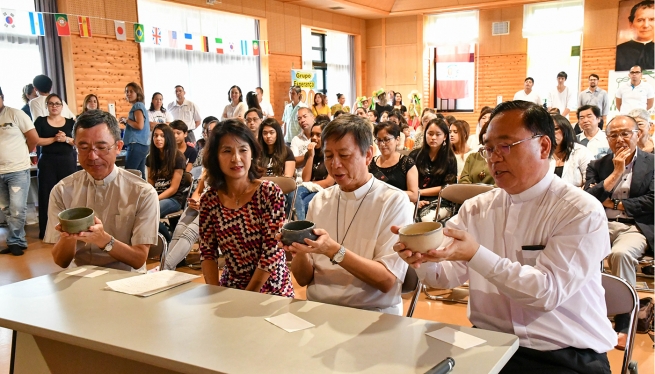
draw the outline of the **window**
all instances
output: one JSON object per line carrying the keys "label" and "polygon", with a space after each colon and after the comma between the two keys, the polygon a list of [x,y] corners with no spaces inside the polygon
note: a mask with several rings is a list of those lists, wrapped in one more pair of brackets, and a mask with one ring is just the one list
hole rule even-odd
{"label": "window", "polygon": [[327,92],[325,83],[327,82],[326,48],[325,44],[326,34],[313,33],[311,34],[312,62],[312,69],[317,71],[317,87],[316,91],[320,92],[324,94]]}
{"label": "window", "polygon": [[438,111],[451,112],[472,112],[475,108],[475,48],[478,40],[479,30],[478,11],[466,11],[427,16],[424,36],[427,43],[431,48],[431,56],[434,62],[432,68],[434,73],[435,101],[434,106]]}

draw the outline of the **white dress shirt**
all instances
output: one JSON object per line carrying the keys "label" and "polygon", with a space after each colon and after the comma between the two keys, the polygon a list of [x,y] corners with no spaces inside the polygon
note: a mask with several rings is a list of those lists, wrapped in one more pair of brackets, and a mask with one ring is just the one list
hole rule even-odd
{"label": "white dress shirt", "polygon": [[172,115],[175,120],[182,120],[187,126],[189,131],[196,129],[196,121],[201,121],[202,119],[199,113],[199,110],[196,104],[186,99],[181,105],[174,101],[168,104],[167,111]]}
{"label": "white dress shirt", "polygon": [[[576,187],[582,187],[585,181],[587,167],[589,163],[593,159],[588,149],[582,145],[574,142],[574,148],[569,156],[568,160],[564,162],[561,179],[570,184]],[[554,173],[556,165],[556,160],[551,157],[549,173]]]}
{"label": "white dress shirt", "polygon": [[542,105],[543,104],[539,95],[535,90],[533,90],[528,94],[526,94],[524,90],[519,90],[514,96],[513,100],[520,100],[525,101],[532,102],[538,105]]}
{"label": "white dress shirt", "polygon": [[592,157],[595,160],[599,159],[611,152],[607,139],[605,132],[599,129],[595,135],[590,139],[588,139],[588,144],[582,144],[587,139],[584,132],[577,135],[578,142],[580,142],[583,146],[586,146]]}
{"label": "white dress shirt", "polygon": [[271,103],[266,101],[261,101],[259,104],[263,114],[263,119],[269,118],[270,117],[274,117],[274,112]]}
{"label": "white dress shirt", "polygon": [[[311,141],[304,133],[302,130],[298,135],[293,138],[291,142],[290,147],[295,157],[303,156],[307,151],[308,146]],[[302,183],[302,173],[303,167],[296,167],[296,173],[297,183]]]}
{"label": "white dress shirt", "polygon": [[[307,220],[315,222],[317,228],[325,229],[333,240],[341,242],[345,248],[367,259],[379,262],[397,277],[396,283],[391,291],[384,293],[359,279],[338,265],[333,265],[325,255],[310,255],[310,261],[314,267],[314,276],[312,281],[307,287],[307,300],[401,315],[403,308],[401,296],[401,286],[407,270],[407,265],[392,248],[398,239],[389,229],[392,225],[403,226],[412,222],[413,208],[406,193],[373,177],[370,173],[368,182],[353,192],[343,192],[337,184],[320,192],[312,199],[308,209]],[[339,227],[337,236],[337,215]]]}
{"label": "white dress shirt", "polygon": [[[481,245],[469,262],[424,263],[416,272],[430,286],[447,289],[460,285],[469,279],[470,295],[468,310],[469,319],[476,327],[518,335],[520,346],[543,351],[572,347],[584,349],[589,348],[600,353],[612,350],[618,339],[608,319],[601,279],[601,261],[611,252],[605,211],[599,201],[587,193],[564,182],[548,172],[540,182],[520,194],[511,195],[501,189],[496,189],[466,201],[457,215],[446,223],[448,227],[466,231]],[[544,246],[543,250],[526,250],[524,246]],[[441,246],[449,245],[453,240],[447,237]]]}
{"label": "white dress shirt", "polygon": [[[49,114],[46,101],[48,95],[43,96],[38,96],[30,101],[29,104],[32,120],[35,121],[39,117],[46,116],[50,115]],[[61,116],[67,118],[75,118],[74,114],[69,108],[64,100],[61,100],[62,102]]]}
{"label": "white dress shirt", "polygon": [[[565,87],[563,91],[561,92],[556,88],[549,92],[548,97],[548,107],[553,108],[558,108],[560,111],[560,113],[564,113],[564,110],[568,108],[571,111],[575,111],[577,107],[576,102],[577,95],[575,95],[574,91],[568,87]],[[568,115],[564,116],[568,118]]]}

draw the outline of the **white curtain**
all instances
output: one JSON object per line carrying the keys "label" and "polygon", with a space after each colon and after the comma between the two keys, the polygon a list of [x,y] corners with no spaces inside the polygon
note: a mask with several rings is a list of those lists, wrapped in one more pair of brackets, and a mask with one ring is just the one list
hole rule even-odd
{"label": "white curtain", "polygon": [[[241,88],[244,100],[247,92],[260,85],[259,57],[253,56],[251,48],[246,56],[240,54],[240,41],[245,40],[250,43],[257,38],[256,21],[251,18],[153,0],[138,0],[140,22],[145,26],[146,42],[141,43],[142,74],[147,108],[154,92],[161,92],[164,97],[164,106],[175,100],[174,89],[175,85],[182,85],[185,89],[187,99],[197,104],[202,117],[213,116],[220,118],[224,108],[228,103],[228,91],[233,84]],[[209,52],[200,52],[198,43],[194,43],[194,51],[184,50],[184,33],[192,33],[195,40],[202,36],[209,37]],[[153,27],[162,27],[162,45],[153,44],[151,35]],[[178,48],[170,48],[168,38],[168,30],[178,32]],[[215,38],[222,38],[224,54],[216,54]],[[230,54],[229,49],[231,42],[238,52]],[[197,129],[195,138],[199,138],[201,130]]]}
{"label": "white curtain", "polygon": [[479,23],[478,19],[479,13],[476,9],[476,11],[468,11],[447,13],[426,16],[424,40],[430,46],[477,44],[479,36]]}
{"label": "white curtain", "polygon": [[326,35],[326,50],[327,78],[326,87],[329,98],[330,105],[337,104],[337,99],[336,95],[339,93],[346,95],[346,102],[354,102],[355,91],[353,86],[354,68],[351,64],[354,46],[352,44],[353,38],[347,34],[343,33],[328,31]]}
{"label": "white curtain", "polygon": [[302,52],[301,50],[302,56],[302,70],[312,70],[312,53],[311,32],[311,28],[306,26],[301,26],[301,36]]}

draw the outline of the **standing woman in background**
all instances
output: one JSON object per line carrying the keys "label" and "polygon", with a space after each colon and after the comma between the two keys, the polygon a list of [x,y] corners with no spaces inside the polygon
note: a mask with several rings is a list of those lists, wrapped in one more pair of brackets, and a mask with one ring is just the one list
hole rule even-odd
{"label": "standing woman in background", "polygon": [[73,119],[64,118],[61,114],[63,106],[61,98],[56,94],[51,94],[45,99],[49,115],[45,117],[39,117],[33,122],[39,138],[37,145],[41,146],[41,152],[38,163],[39,232],[39,238],[43,239],[47,225],[49,199],[52,188],[62,179],[74,173],[77,165],[76,153],[73,147],[72,129],[75,123]]}
{"label": "standing woman in background", "polygon": [[155,92],[152,97],[150,107],[148,111],[149,123],[149,128],[151,132],[157,124],[162,123],[170,124],[174,119],[171,113],[167,111],[163,104],[163,96],[160,92]]}
{"label": "standing woman in background", "polygon": [[327,106],[326,101],[327,101],[325,96],[321,93],[316,93],[314,97],[314,103],[312,106],[312,112],[314,116],[315,117],[322,114],[322,115],[326,115],[330,116],[331,112],[329,107]]}
{"label": "standing woman in background", "polygon": [[89,110],[95,110],[99,109],[99,102],[97,96],[94,94],[90,94],[85,97],[83,101],[82,112],[83,113]]}
{"label": "standing woman in background", "polygon": [[29,101],[37,97],[37,93],[32,84],[27,84],[23,89],[22,98],[25,104],[21,109],[24,112],[33,120],[29,106]]}
{"label": "standing woman in background", "polygon": [[246,98],[246,102],[248,109],[248,110],[254,108],[258,109],[262,111],[258,97],[256,92],[252,91],[251,91],[247,93]]}
{"label": "standing woman in background", "polygon": [[133,82],[126,84],[125,91],[125,96],[127,100],[132,106],[127,118],[123,117],[119,120],[125,127],[125,131],[123,141],[127,149],[125,163],[125,169],[132,169],[141,171],[142,178],[146,179],[145,168],[145,160],[148,153],[148,147],[150,138],[149,121],[148,112],[145,107],[143,90],[138,83]]}
{"label": "standing woman in background", "polygon": [[228,92],[228,99],[230,102],[230,104],[226,105],[222,114],[221,119],[223,121],[227,119],[234,118],[243,118],[249,107],[243,101],[243,96],[240,87],[233,85]]}

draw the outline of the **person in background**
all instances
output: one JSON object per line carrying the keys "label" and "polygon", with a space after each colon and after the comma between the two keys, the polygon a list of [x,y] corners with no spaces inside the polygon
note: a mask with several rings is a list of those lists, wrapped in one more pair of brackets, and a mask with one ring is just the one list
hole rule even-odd
{"label": "person in background", "polygon": [[[51,92],[53,84],[52,80],[47,75],[37,75],[33,80],[33,85],[39,96],[29,101],[30,112],[33,120],[39,117],[43,117],[48,116],[48,112],[46,102],[46,98]],[[63,105],[61,115],[66,118],[75,118],[75,116],[64,101],[61,101]]]}
{"label": "person in background", "polygon": [[296,164],[296,171],[298,182],[302,182],[302,173],[306,160],[305,156],[308,146],[311,142],[311,129],[315,123],[315,119],[310,109],[306,107],[302,107],[297,110],[297,121],[302,131],[292,139],[290,146],[295,158]]}
{"label": "person in background", "polygon": [[654,143],[653,139],[650,134],[651,125],[649,121],[649,114],[646,110],[642,109],[633,109],[627,114],[637,121],[640,131],[639,135],[640,135],[637,145],[641,150],[647,153],[654,153]]}
{"label": "person in background", "polygon": [[19,257],[27,247],[24,229],[27,209],[27,199],[30,183],[30,163],[29,150],[35,147],[39,139],[33,123],[25,113],[19,109],[4,106],[4,96],[0,87],[0,123],[4,125],[0,127],[0,178],[0,209],[5,215],[8,228],[6,241],[8,248],[0,252],[4,254],[9,253]]}
{"label": "person in background", "polygon": [[160,92],[155,92],[152,97],[150,107],[148,111],[149,123],[149,128],[151,132],[156,125],[162,123],[169,124],[174,121],[174,119],[170,111],[166,110],[163,105],[163,96]]}
{"label": "person in background", "polygon": [[587,147],[593,159],[599,159],[610,152],[609,146],[605,132],[601,131],[599,128],[599,122],[601,113],[599,107],[586,105],[581,107],[577,110],[578,123],[583,131],[583,132],[577,135],[577,141],[582,145]]}
{"label": "person in background", "polygon": [[259,132],[259,128],[261,124],[263,119],[263,115],[262,111],[256,108],[249,108],[244,115],[244,117],[246,126],[252,131],[256,137]]}
{"label": "person in background", "polygon": [[327,105],[327,100],[326,96],[321,93],[316,93],[314,97],[314,102],[311,108],[312,113],[315,117],[319,115],[331,115],[330,109]]}
{"label": "person in background", "polygon": [[249,91],[246,95],[246,103],[248,110],[253,109],[257,109],[261,111],[262,111],[257,94],[257,93],[253,91]]}
{"label": "person in background", "polygon": [[123,117],[119,120],[125,127],[123,141],[127,149],[125,161],[125,168],[141,171],[143,179],[146,179],[145,166],[145,160],[148,153],[148,148],[150,137],[148,112],[145,108],[143,91],[138,83],[132,82],[126,85],[125,90],[125,96],[127,100],[132,106],[127,117]]}
{"label": "person in background", "polygon": [[397,152],[397,144],[400,139],[400,129],[395,123],[389,122],[385,122],[376,125],[374,129],[374,140],[378,147],[380,152],[380,156],[374,157],[369,165],[368,170],[374,177],[399,189],[406,192],[411,203],[418,201],[418,172],[413,159]]}
{"label": "person in background", "polygon": [[449,126],[454,123],[457,119],[453,115],[452,115],[445,116],[445,120]]}
{"label": "person in background", "polygon": [[427,110],[427,107],[422,116],[420,125],[416,128],[415,133],[415,144],[414,149],[418,149],[423,146],[424,134],[428,123],[432,120],[437,118],[436,114]]}
{"label": "person in background", "polygon": [[187,136],[188,130],[186,125],[183,121],[178,120],[171,122],[169,126],[172,130],[174,135],[176,147],[179,152],[183,155],[186,161],[185,171],[190,173],[198,156],[198,152],[195,148],[188,145],[185,140]]}
{"label": "person in background", "polygon": [[[409,156],[414,160],[418,170],[418,176],[420,197],[420,201],[418,202],[419,216],[422,221],[434,221],[436,212],[429,206],[430,202],[435,201],[444,185],[457,183],[457,161],[450,142],[449,132],[449,128],[446,122],[441,119],[436,118],[429,121],[425,128],[423,136],[425,143],[422,147],[411,152]],[[442,217],[445,213],[445,206],[443,203],[438,217]]]}
{"label": "person in background", "polygon": [[333,116],[335,116],[337,111],[341,111],[344,113],[350,113],[350,107],[346,106],[344,106],[346,99],[345,95],[338,93],[337,95],[338,103],[332,106],[331,109],[331,113],[333,117],[333,118],[337,118]]}
{"label": "person in background", "polygon": [[23,87],[22,99],[25,104],[21,109],[24,113],[25,112],[31,120],[32,118],[29,105],[29,101],[30,101],[38,96],[37,92],[34,87],[31,83]]}
{"label": "person in background", "polygon": [[573,90],[569,89],[565,84],[568,76],[563,70],[557,74],[557,81],[558,83],[555,89],[551,90],[548,94],[548,109],[555,108],[559,108],[560,114],[567,118],[570,111],[576,109],[576,97]]}
{"label": "person in background", "polygon": [[589,84],[588,88],[579,93],[578,98],[578,107],[581,107],[585,105],[594,105],[601,109],[601,121],[598,128],[602,129],[607,119],[607,115],[609,112],[610,103],[608,99],[608,93],[600,87],[598,85],[600,79],[597,74],[590,74],[588,78]]}
{"label": "person in background", "polygon": [[468,144],[469,148],[477,151],[482,144],[478,142],[480,138],[479,135],[483,126],[488,122],[493,108],[484,106],[481,110],[476,127],[475,134],[479,134],[475,136],[469,136]]}
{"label": "person in background", "polygon": [[198,152],[198,156],[195,161],[193,167],[202,167],[202,160],[203,150],[206,145],[206,139],[208,139],[212,129],[215,125],[219,123],[219,121],[216,117],[212,116],[208,116],[203,120],[202,125],[202,139],[199,139],[196,145],[196,148]]}
{"label": "person in background", "polygon": [[94,94],[89,94],[84,98],[82,108],[82,113],[83,113],[89,110],[98,110],[99,108],[99,102],[97,96]]}
{"label": "person in background", "polygon": [[383,111],[379,119],[379,122],[387,122],[389,119],[389,114],[391,114],[387,111]]}
{"label": "person in background", "polygon": [[48,218],[48,206],[51,190],[59,181],[77,171],[77,155],[74,149],[72,132],[75,123],[73,119],[61,117],[62,103],[61,98],[56,94],[50,94],[46,99],[49,115],[45,117],[39,117],[34,122],[34,127],[39,137],[37,144],[41,149],[38,165],[38,179],[39,239],[43,239],[46,231]]}
{"label": "person in background", "polygon": [[592,158],[591,154],[587,148],[576,142],[576,136],[570,123],[563,115],[551,115],[554,121],[555,141],[553,156],[550,161],[550,170],[560,177],[564,181],[576,187],[583,187],[586,176],[587,167]]}
{"label": "person in background", "polygon": [[257,86],[256,90],[257,98],[258,98],[260,107],[262,111],[263,117],[265,119],[274,117],[274,112],[271,103],[263,100],[263,96],[264,92],[262,88]]}
{"label": "person in background", "polygon": [[[278,247],[276,235],[285,219],[284,206],[285,199],[281,190],[275,183],[260,179],[261,170],[255,161],[260,158],[261,150],[252,132],[236,119],[228,119],[212,130],[207,145],[207,154],[203,161],[206,172],[205,182],[210,188],[200,197],[199,212],[201,265],[206,284],[233,288],[288,297],[294,297],[294,292],[284,250]],[[220,277],[217,261],[220,252],[225,255],[225,266]]]}
{"label": "person in background", "polygon": [[542,104],[542,100],[540,96],[537,92],[533,90],[534,83],[534,79],[531,77],[527,77],[524,81],[524,89],[519,91],[514,94],[513,100],[519,100],[532,102],[536,104],[540,105]]}
{"label": "person in background", "polygon": [[367,109],[363,107],[357,107],[355,111],[355,115],[359,117],[368,119]]}
{"label": "person in background", "polygon": [[[469,155],[466,161],[458,182],[460,184],[485,184],[494,185],[495,183],[493,176],[489,169],[486,159],[481,154],[479,148],[478,151]],[[486,134],[488,127],[488,121],[482,127],[478,134],[478,138],[479,144],[484,144],[486,139]]]}
{"label": "person in background", "polygon": [[470,126],[466,121],[460,120],[455,120],[449,125],[450,135],[450,141],[453,148],[453,151],[456,156],[457,166],[457,175],[460,176],[464,166],[464,164],[469,155],[477,151],[472,149],[468,145],[469,132]]}
{"label": "person in background", "polygon": [[341,110],[337,110],[334,114],[333,119],[335,119],[339,116],[343,114],[348,114],[348,112],[345,112]]}
{"label": "person in background", "polygon": [[627,114],[633,109],[637,109],[639,108],[649,110],[653,109],[653,104],[655,100],[655,90],[652,85],[642,80],[643,74],[642,67],[636,65],[631,67],[629,73],[630,81],[621,84],[616,92],[615,96],[616,108],[622,114]]}
{"label": "person in background", "polygon": [[258,130],[259,132],[257,137],[258,142],[262,149],[262,156],[258,161],[260,167],[265,170],[265,176],[281,176],[293,178],[295,173],[295,169],[296,163],[294,155],[290,147],[284,143],[284,139],[280,125],[274,118],[270,118],[263,121]]}
{"label": "person in background", "polygon": [[374,100],[373,98],[377,97],[378,101],[371,104],[370,109],[375,110],[377,114],[378,119],[384,111],[393,112],[393,104],[389,103],[389,99],[386,92],[381,88],[372,94],[372,100]]}
{"label": "person in background", "polygon": [[392,90],[394,99],[393,102],[393,108],[394,110],[398,110],[403,114],[407,113],[407,109],[405,105],[403,105],[402,96],[403,95],[399,92],[393,92]]}
{"label": "person in background", "polygon": [[243,96],[240,87],[233,85],[228,92],[228,98],[229,104],[225,106],[224,110],[221,116],[221,120],[225,120],[231,118],[243,118],[244,115],[248,108],[247,104],[243,102]]}
{"label": "person in background", "polygon": [[405,135],[405,140],[403,148],[403,150],[409,151],[413,150],[415,146],[415,142],[413,138],[412,140],[411,133],[411,128],[407,125],[402,125],[401,128],[402,133]]}
{"label": "person in background", "polygon": [[379,122],[378,121],[377,112],[373,110],[369,110],[367,113],[367,117],[372,124],[375,125]]}
{"label": "person in background", "polygon": [[291,144],[293,138],[303,132],[298,122],[299,109],[308,106],[300,100],[300,97],[302,90],[299,86],[291,86],[288,93],[290,102],[285,107],[282,119],[282,125],[285,135],[285,141],[287,144]]}
{"label": "person in background", "polygon": [[186,93],[184,89],[181,85],[176,85],[175,90],[176,100],[167,105],[167,110],[172,116],[174,120],[181,120],[185,122],[189,130],[187,140],[195,145],[196,139],[193,131],[200,125],[201,117],[197,105],[185,98]]}
{"label": "person in background", "polygon": [[331,119],[330,118],[328,115],[319,115],[315,117],[315,122],[324,122],[322,121],[330,122]]}

